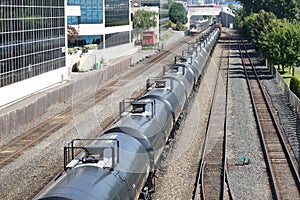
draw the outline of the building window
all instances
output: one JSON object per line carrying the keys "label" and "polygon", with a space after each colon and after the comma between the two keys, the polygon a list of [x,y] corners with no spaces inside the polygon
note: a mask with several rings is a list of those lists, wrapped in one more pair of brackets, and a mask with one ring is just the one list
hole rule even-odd
{"label": "building window", "polygon": [[86,24],[103,24],[103,2],[99,0],[68,0],[67,3],[68,6],[80,6],[81,15],[80,17],[74,16],[68,17],[68,23],[69,25]]}
{"label": "building window", "polygon": [[126,31],[128,32],[122,32],[109,34],[105,35],[106,39],[105,42],[105,46],[106,48],[116,46],[123,44],[129,43],[130,41],[130,32]]}
{"label": "building window", "polygon": [[105,26],[108,27],[114,26],[129,25],[129,1],[123,0],[105,0]]}
{"label": "building window", "polygon": [[65,32],[64,9],[64,0],[26,0],[20,1],[7,0],[1,1],[0,12],[0,87],[4,86],[33,77],[65,66],[65,54],[62,50],[65,46]]}
{"label": "building window", "polygon": [[103,48],[103,36],[101,35],[82,35],[81,34],[79,42],[78,40],[77,43],[78,41],[78,45],[76,46],[80,46],[88,44],[97,44],[98,46],[98,48]]}

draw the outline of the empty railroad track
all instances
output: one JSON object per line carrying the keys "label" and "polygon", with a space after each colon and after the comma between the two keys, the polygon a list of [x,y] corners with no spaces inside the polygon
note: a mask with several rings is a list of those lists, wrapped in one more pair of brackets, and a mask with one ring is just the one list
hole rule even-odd
{"label": "empty railroad track", "polygon": [[290,149],[289,145],[286,140],[282,127],[280,125],[270,100],[258,76],[248,51],[247,50],[247,43],[246,45],[242,39],[239,45],[240,54],[244,68],[248,86],[257,126],[257,131],[259,135],[262,151],[267,168],[269,183],[273,199],[300,199],[300,183],[297,163],[295,158]]}
{"label": "empty railroad track", "polygon": [[207,126],[200,159],[199,171],[196,180],[195,188],[193,194],[193,199],[223,199],[226,197],[229,199],[233,199],[230,189],[226,180],[226,157],[227,135],[227,126],[228,104],[228,73],[230,58],[229,59],[230,43],[229,45],[230,35],[225,35],[219,38],[219,42],[222,46],[222,52],[220,60],[218,73],[213,94]]}

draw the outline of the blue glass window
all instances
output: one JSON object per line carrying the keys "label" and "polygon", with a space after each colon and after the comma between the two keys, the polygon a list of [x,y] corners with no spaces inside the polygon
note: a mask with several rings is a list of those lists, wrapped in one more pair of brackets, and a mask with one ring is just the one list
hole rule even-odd
{"label": "blue glass window", "polygon": [[75,16],[68,16],[67,19],[67,24],[70,25],[78,25],[79,23],[79,17]]}
{"label": "blue glass window", "polygon": [[[77,24],[81,23],[82,24],[102,24],[103,22],[103,5],[102,1],[96,0],[68,0],[67,4],[70,6],[75,5],[80,6],[81,10],[81,13],[80,22],[77,17]],[[70,19],[70,21],[68,17],[68,24],[73,25],[75,25],[76,21],[75,19]]]}

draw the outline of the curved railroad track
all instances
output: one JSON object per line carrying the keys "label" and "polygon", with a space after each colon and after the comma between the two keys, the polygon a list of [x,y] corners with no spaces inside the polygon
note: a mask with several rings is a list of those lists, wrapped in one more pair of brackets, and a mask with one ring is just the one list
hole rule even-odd
{"label": "curved railroad track", "polygon": [[297,164],[294,156],[291,152],[288,144],[284,135],[282,127],[280,125],[270,100],[258,76],[246,46],[247,46],[242,39],[239,46],[239,49],[246,77],[253,108],[262,149],[263,154],[267,167],[267,171],[273,199],[300,199],[300,183]]}
{"label": "curved railroad track", "polygon": [[[226,197],[233,200],[229,187],[227,187],[228,183],[226,180],[226,157],[227,135],[227,123],[228,101],[228,79],[229,57],[229,53],[230,49],[227,36],[219,39],[219,41],[223,39],[222,46],[222,54],[220,59],[219,68],[214,90],[206,131],[205,137],[202,150],[199,169],[193,194],[193,199],[223,199]],[[227,190],[228,194],[224,191]]]}

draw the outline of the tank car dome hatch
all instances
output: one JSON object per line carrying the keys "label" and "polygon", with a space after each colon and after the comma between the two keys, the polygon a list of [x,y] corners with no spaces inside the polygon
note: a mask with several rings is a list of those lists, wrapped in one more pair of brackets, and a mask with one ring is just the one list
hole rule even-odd
{"label": "tank car dome hatch", "polygon": [[170,69],[169,73],[174,74],[184,75],[186,73],[186,69],[185,65],[177,64],[176,65],[172,65]]}
{"label": "tank car dome hatch", "polygon": [[198,52],[197,53],[198,50],[198,46],[192,46],[194,47],[190,47],[190,51],[192,51],[193,52],[196,57]]}
{"label": "tank car dome hatch", "polygon": [[162,89],[158,88],[156,88],[150,91],[149,92],[146,96],[150,95],[152,99],[153,98],[168,102],[167,105],[172,107],[170,108],[174,114],[174,120],[178,118],[181,109],[186,99],[186,92],[184,86],[180,81],[179,79],[169,75],[167,75],[160,80],[166,80],[166,87]]}
{"label": "tank car dome hatch", "polygon": [[[173,82],[177,85],[175,90],[174,93],[176,93],[176,96],[184,94],[185,95],[185,99],[181,99],[184,101],[187,99],[190,93],[193,88],[194,80],[194,74],[193,72],[189,70],[188,65],[178,64],[171,67],[175,67],[174,68],[174,73],[172,69],[172,68],[165,74],[165,77],[169,77],[172,78]],[[177,91],[177,88],[181,88],[185,91],[183,92],[179,90]],[[176,68],[177,72],[175,70]]]}
{"label": "tank car dome hatch", "polygon": [[[65,197],[71,199],[86,199],[90,200],[101,199],[109,200],[114,199],[136,199],[139,193],[146,181],[147,176],[145,176],[150,170],[150,160],[146,149],[138,140],[117,130],[110,132],[112,133],[105,134],[96,139],[91,139],[93,142],[85,146],[85,148],[91,155],[99,154],[97,147],[108,146],[112,139],[118,148],[118,151],[110,151],[115,152],[117,165],[116,163],[114,170],[100,167],[97,163],[81,163],[73,168],[68,170],[62,175],[52,182],[55,186],[51,186],[41,191],[35,199],[43,199],[51,197],[59,199],[61,197]],[[72,149],[75,151],[80,147],[80,140],[75,140],[70,145],[69,154],[72,158],[75,152],[71,151]],[[89,139],[84,139],[81,142],[85,142]],[[123,141],[119,143],[115,141]],[[81,154],[83,158],[85,154]],[[106,156],[104,152],[104,159]]]}
{"label": "tank car dome hatch", "polygon": [[169,74],[169,73],[173,74],[177,74],[180,73],[184,74],[184,71],[181,66],[177,65],[172,65],[174,66],[171,66],[169,71],[164,74]]}
{"label": "tank car dome hatch", "polygon": [[166,88],[166,85],[167,81],[165,80],[158,80],[156,81],[155,82],[155,86],[153,87],[158,88]]}
{"label": "tank car dome hatch", "polygon": [[[84,164],[92,163],[96,166],[111,171],[113,171],[119,161],[119,141],[114,139],[73,139],[64,149],[64,169],[67,170],[71,169]],[[78,145],[79,142],[88,142],[86,141],[93,142],[86,146]],[[74,158],[75,152],[82,149],[82,153],[78,157]],[[94,144],[92,143],[96,141],[97,142],[101,141],[101,146],[98,145],[98,143]]]}
{"label": "tank car dome hatch", "polygon": [[166,90],[167,91],[172,91],[173,85],[173,83],[171,79],[169,78],[162,80],[156,80],[153,85],[152,85],[148,87],[147,86],[147,91],[150,91],[154,89]]}
{"label": "tank car dome hatch", "polygon": [[146,110],[145,111],[146,103],[142,102],[133,102],[132,105],[131,113],[144,113]]}
{"label": "tank car dome hatch", "polygon": [[[185,71],[189,71],[192,75],[194,79],[194,83],[196,79],[197,79],[199,70],[196,69],[198,68],[191,63],[188,63],[188,58],[184,57],[180,57],[179,61],[176,62],[177,65],[181,65],[184,66],[185,70]],[[193,62],[194,60],[194,62],[198,60],[194,59]]]}
{"label": "tank car dome hatch", "polygon": [[193,60],[192,55],[192,53],[188,52],[182,52],[183,55],[182,56],[183,59],[180,59],[180,62],[186,64],[192,64]]}
{"label": "tank car dome hatch", "polygon": [[133,115],[141,115],[152,118],[155,113],[155,100],[148,100],[144,101],[136,101],[131,103],[131,109],[130,114]]}
{"label": "tank car dome hatch", "polygon": [[205,47],[205,44],[204,39],[201,39],[200,41],[200,45],[201,47]]}
{"label": "tank car dome hatch", "polygon": [[185,57],[180,57],[180,62],[187,62],[187,58]]}

